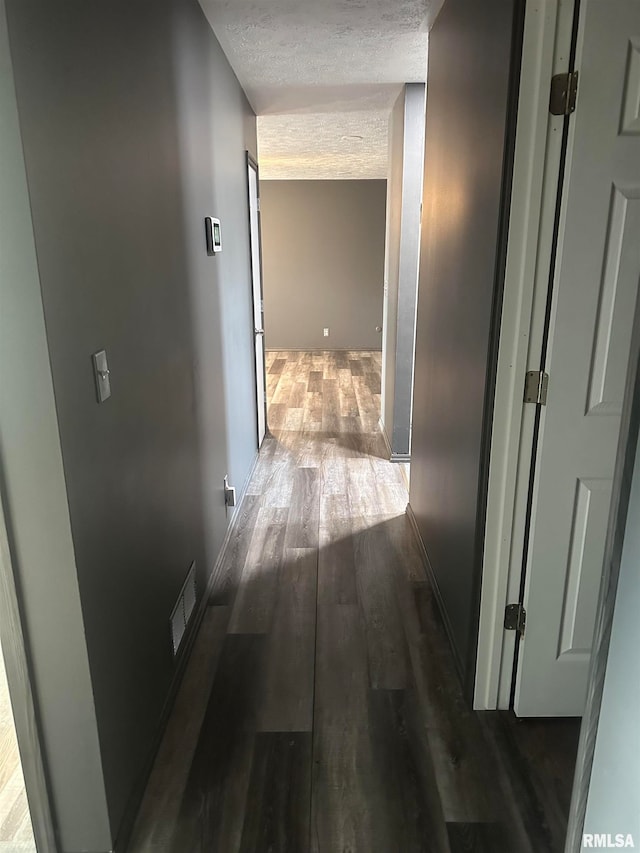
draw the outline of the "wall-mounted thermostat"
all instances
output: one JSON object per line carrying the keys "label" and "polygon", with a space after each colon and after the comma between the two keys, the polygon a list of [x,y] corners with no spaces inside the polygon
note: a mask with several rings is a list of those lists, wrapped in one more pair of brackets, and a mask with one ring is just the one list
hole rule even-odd
{"label": "wall-mounted thermostat", "polygon": [[208,255],[213,255],[222,251],[221,236],[221,232],[220,219],[208,216],[205,219],[206,245]]}

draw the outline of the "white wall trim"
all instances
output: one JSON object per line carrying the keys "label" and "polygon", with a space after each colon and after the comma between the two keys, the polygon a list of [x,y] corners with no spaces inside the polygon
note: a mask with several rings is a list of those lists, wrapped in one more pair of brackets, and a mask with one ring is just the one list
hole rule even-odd
{"label": "white wall trim", "polygon": [[474,707],[480,711],[509,707],[514,651],[514,633],[503,631],[504,606],[512,599],[517,600],[521,570],[534,413],[534,407],[523,407],[522,396],[525,372],[539,365],[543,321],[549,273],[560,154],[562,118],[550,116],[548,110],[550,78],[556,71],[567,69],[574,0],[544,0],[537,4],[527,4],[525,22],[512,197],[491,451]]}

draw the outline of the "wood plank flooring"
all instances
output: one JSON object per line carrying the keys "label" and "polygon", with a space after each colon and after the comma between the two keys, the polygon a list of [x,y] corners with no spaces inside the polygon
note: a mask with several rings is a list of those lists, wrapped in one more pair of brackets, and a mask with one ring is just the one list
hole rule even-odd
{"label": "wood plank flooring", "polygon": [[35,853],[36,850],[24,781],[3,657],[0,651],[0,853]]}
{"label": "wood plank flooring", "polygon": [[551,730],[539,721],[517,724],[509,714],[474,714],[464,702],[439,614],[405,512],[407,494],[400,467],[387,462],[378,424],[380,405],[380,353],[305,353],[268,353],[269,432],[216,584],[141,807],[129,850],[133,853],[479,853],[561,853],[578,731],[575,722],[561,722]]}

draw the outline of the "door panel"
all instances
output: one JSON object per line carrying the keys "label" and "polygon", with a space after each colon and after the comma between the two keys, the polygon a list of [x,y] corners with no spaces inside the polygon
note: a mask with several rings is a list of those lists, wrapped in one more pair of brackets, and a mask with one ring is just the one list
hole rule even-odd
{"label": "door panel", "polygon": [[583,0],[578,45],[579,95],[568,153],[563,216],[546,368],[550,376],[547,405],[542,411],[524,602],[528,619],[520,650],[516,680],[515,709],[520,716],[581,715],[583,708],[602,564],[634,310],[640,276],[640,68],[637,61],[640,42],[640,0]]}
{"label": "door panel", "polygon": [[[639,198],[629,194],[633,189],[614,186],[612,190],[611,211],[609,218],[598,315],[593,349],[587,414],[620,414],[626,373],[619,369],[621,364],[626,363],[631,336],[635,302],[635,289],[624,285],[633,275],[633,244],[630,239],[634,229],[637,236]],[[627,265],[632,266],[628,272],[623,268]],[[625,255],[625,246],[629,251]]]}
{"label": "door panel", "polygon": [[604,549],[611,492],[611,481],[607,479],[578,480],[575,496],[572,533],[570,542],[567,579],[564,598],[558,655],[586,655],[587,664],[589,659],[599,587],[599,577],[604,556]]}

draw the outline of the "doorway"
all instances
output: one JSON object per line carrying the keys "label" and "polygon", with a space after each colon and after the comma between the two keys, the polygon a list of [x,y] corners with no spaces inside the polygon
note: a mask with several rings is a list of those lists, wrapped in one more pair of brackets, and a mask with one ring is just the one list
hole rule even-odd
{"label": "doorway", "polygon": [[[269,179],[268,163],[261,177],[261,217],[264,281],[264,337],[268,361],[289,358],[278,354],[296,353],[311,359],[326,358],[330,375],[322,378],[337,380],[336,358],[347,370],[349,361],[381,351],[386,182],[378,179]],[[347,382],[335,416],[359,417]],[[271,406],[269,417],[269,429],[278,429],[277,408]],[[305,400],[300,386],[290,407],[292,411],[298,410],[297,399]],[[273,376],[270,366],[266,381],[269,389]],[[308,378],[298,380],[306,394]],[[314,374],[312,388],[318,379]]]}
{"label": "doorway", "polygon": [[576,67],[579,71],[579,103],[567,134],[566,167],[555,274],[545,323],[541,368],[550,378],[546,406],[538,406],[527,558],[523,587],[523,603],[530,617],[526,642],[521,642],[515,671],[514,706],[519,716],[578,715],[583,713],[607,527],[640,266],[637,236],[640,231],[640,122],[637,115],[638,81],[633,79],[634,57],[640,59],[634,40],[640,32],[640,4],[635,0],[617,0],[615,13],[601,0],[582,0],[576,43]]}
{"label": "doorway", "polygon": [[39,730],[19,606],[3,506],[0,500],[0,787],[0,853],[31,853],[57,850]]}
{"label": "doorway", "polygon": [[258,165],[247,151],[246,155],[248,180],[249,218],[250,246],[252,290],[256,393],[257,425],[257,445],[259,450],[264,439],[266,430],[266,410],[267,406],[265,376],[264,315],[263,296],[259,184]]}
{"label": "doorway", "polygon": [[[640,274],[640,253],[633,237],[640,229],[640,145],[638,133],[638,35],[640,31],[640,4],[635,0],[617,0],[615,15],[602,0],[584,0],[580,3],[527,11],[519,126],[529,140],[520,146],[520,171],[517,176],[511,232],[513,303],[505,299],[493,445],[485,567],[475,703],[477,708],[513,707],[519,716],[580,716],[583,712],[603,560],[634,311]],[[577,96],[549,113],[550,68],[572,84],[577,83]],[[524,372],[535,372],[544,393],[530,405],[522,403]],[[521,617],[514,631],[504,630],[502,611],[504,605],[518,606]],[[526,198],[527,212],[521,219],[518,205]]]}
{"label": "doorway", "polygon": [[19,749],[18,744],[4,659],[4,655],[0,653],[0,759],[0,851],[11,851],[23,853],[35,853],[36,849]]}

